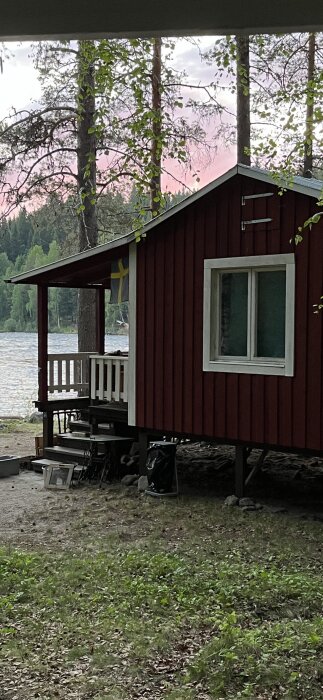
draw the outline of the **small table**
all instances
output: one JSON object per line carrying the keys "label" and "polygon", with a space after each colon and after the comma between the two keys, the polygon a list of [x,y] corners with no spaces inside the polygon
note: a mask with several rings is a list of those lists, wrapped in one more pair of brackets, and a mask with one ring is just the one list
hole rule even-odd
{"label": "small table", "polygon": [[[110,472],[113,465],[113,451],[116,445],[123,443],[133,443],[133,438],[110,435],[98,435],[92,434],[89,439],[89,448],[85,455],[85,462],[86,469],[84,477],[90,480],[98,480],[100,484],[106,479]],[[103,449],[103,452],[99,453],[100,445]]]}

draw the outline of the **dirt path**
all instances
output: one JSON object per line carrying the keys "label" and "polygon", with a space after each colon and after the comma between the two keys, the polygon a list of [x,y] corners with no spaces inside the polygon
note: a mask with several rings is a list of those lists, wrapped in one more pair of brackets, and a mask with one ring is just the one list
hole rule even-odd
{"label": "dirt path", "polygon": [[11,455],[25,457],[35,454],[35,436],[42,434],[42,426],[38,424],[21,423],[14,432],[7,432],[7,425],[6,421],[0,421],[0,455],[5,456]]}
{"label": "dirt path", "polygon": [[[135,486],[125,490],[120,484],[110,484],[102,489],[87,484],[69,491],[44,491],[42,476],[23,469],[18,476],[0,479],[0,530],[1,542],[30,547],[37,545],[51,547],[59,542],[61,547],[70,547],[78,538],[81,531],[83,540],[86,533],[89,538],[96,532],[108,530],[122,537],[132,538],[134,523],[133,513],[128,520],[127,510],[134,498],[138,503],[138,516],[142,521],[143,500],[139,498]],[[270,453],[266,459],[263,471],[252,484],[249,494],[274,512],[282,509],[293,515],[323,520],[323,460],[299,458],[294,455]],[[196,499],[210,497],[222,507],[224,498],[234,491],[233,452],[232,448],[201,443],[180,445],[177,450],[180,493]],[[35,435],[39,434],[39,425],[24,424],[10,434],[0,430],[0,455],[16,455],[27,457],[35,453]],[[144,531],[151,526],[146,522],[141,522]]]}
{"label": "dirt path", "polygon": [[29,525],[30,515],[41,510],[44,506],[48,495],[43,488],[43,477],[30,471],[22,472],[18,476],[7,478],[2,478],[0,482],[0,528],[2,535],[2,540],[8,541],[14,538],[26,528],[28,532],[30,528]]}

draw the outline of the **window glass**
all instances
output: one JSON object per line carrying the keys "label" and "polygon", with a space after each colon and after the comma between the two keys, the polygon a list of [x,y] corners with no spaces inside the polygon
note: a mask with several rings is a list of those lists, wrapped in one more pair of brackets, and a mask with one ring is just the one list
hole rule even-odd
{"label": "window glass", "polygon": [[240,357],[247,356],[248,314],[248,272],[236,272],[232,273],[223,273],[220,277],[220,298],[221,302],[220,325],[220,336],[219,351],[221,356],[236,356]]}
{"label": "window glass", "polygon": [[256,341],[256,356],[260,357],[277,358],[285,358],[285,319],[286,297],[286,274],[285,270],[276,270],[274,271],[261,271],[257,273],[257,318]]}

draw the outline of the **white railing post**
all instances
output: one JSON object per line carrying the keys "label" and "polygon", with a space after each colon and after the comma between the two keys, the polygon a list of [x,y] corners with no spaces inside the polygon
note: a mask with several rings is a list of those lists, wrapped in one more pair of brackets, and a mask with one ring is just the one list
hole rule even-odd
{"label": "white railing post", "polygon": [[60,360],[57,360],[57,379],[58,391],[62,391],[63,384],[62,381],[62,359],[58,359]]}
{"label": "white railing post", "polygon": [[111,363],[110,361],[106,363],[107,373],[107,378],[106,395],[104,395],[104,391],[102,392],[102,396],[101,400],[104,400],[105,397],[107,401],[111,401],[112,399],[112,374],[113,370],[112,361]]}
{"label": "white railing post", "polygon": [[66,387],[66,391],[70,391],[71,380],[70,375],[71,360],[66,360],[66,375],[65,379]]}
{"label": "white railing post", "polygon": [[101,357],[98,361],[99,370],[98,385],[99,398],[102,397],[101,401],[102,400],[104,395],[104,362],[102,358]]}
{"label": "white railing post", "polygon": [[90,365],[91,385],[91,394],[90,398],[94,400],[96,397],[96,368],[97,366],[95,362],[90,358]]}
{"label": "white railing post", "polygon": [[122,366],[124,367],[123,382],[123,401],[127,403],[128,401],[128,362],[127,362]]}
{"label": "white railing post", "polygon": [[115,373],[114,376],[114,396],[116,401],[120,401],[120,371],[121,365],[120,361],[116,361],[118,362],[114,362]]}

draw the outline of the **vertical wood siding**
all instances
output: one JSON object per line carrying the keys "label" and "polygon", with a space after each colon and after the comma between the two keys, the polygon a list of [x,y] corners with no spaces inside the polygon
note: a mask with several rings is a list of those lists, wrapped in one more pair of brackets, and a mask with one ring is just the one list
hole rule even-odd
{"label": "vertical wood siding", "polygon": [[[303,243],[296,247],[290,242],[300,225],[315,211],[315,199],[290,191],[279,197],[274,186],[237,175],[229,181],[161,224],[138,246],[137,285],[137,423],[139,427],[224,440],[302,449],[323,450],[323,427],[322,316],[313,314],[313,307],[323,293],[323,223],[313,227],[312,231],[305,234]],[[295,377],[284,377],[206,372],[202,372],[203,328],[203,282],[205,258],[261,255],[294,252],[296,261],[295,328]],[[262,199],[249,200],[241,207],[241,195],[275,191],[274,196]],[[271,222],[248,226],[241,232],[241,219],[272,218]]]}

